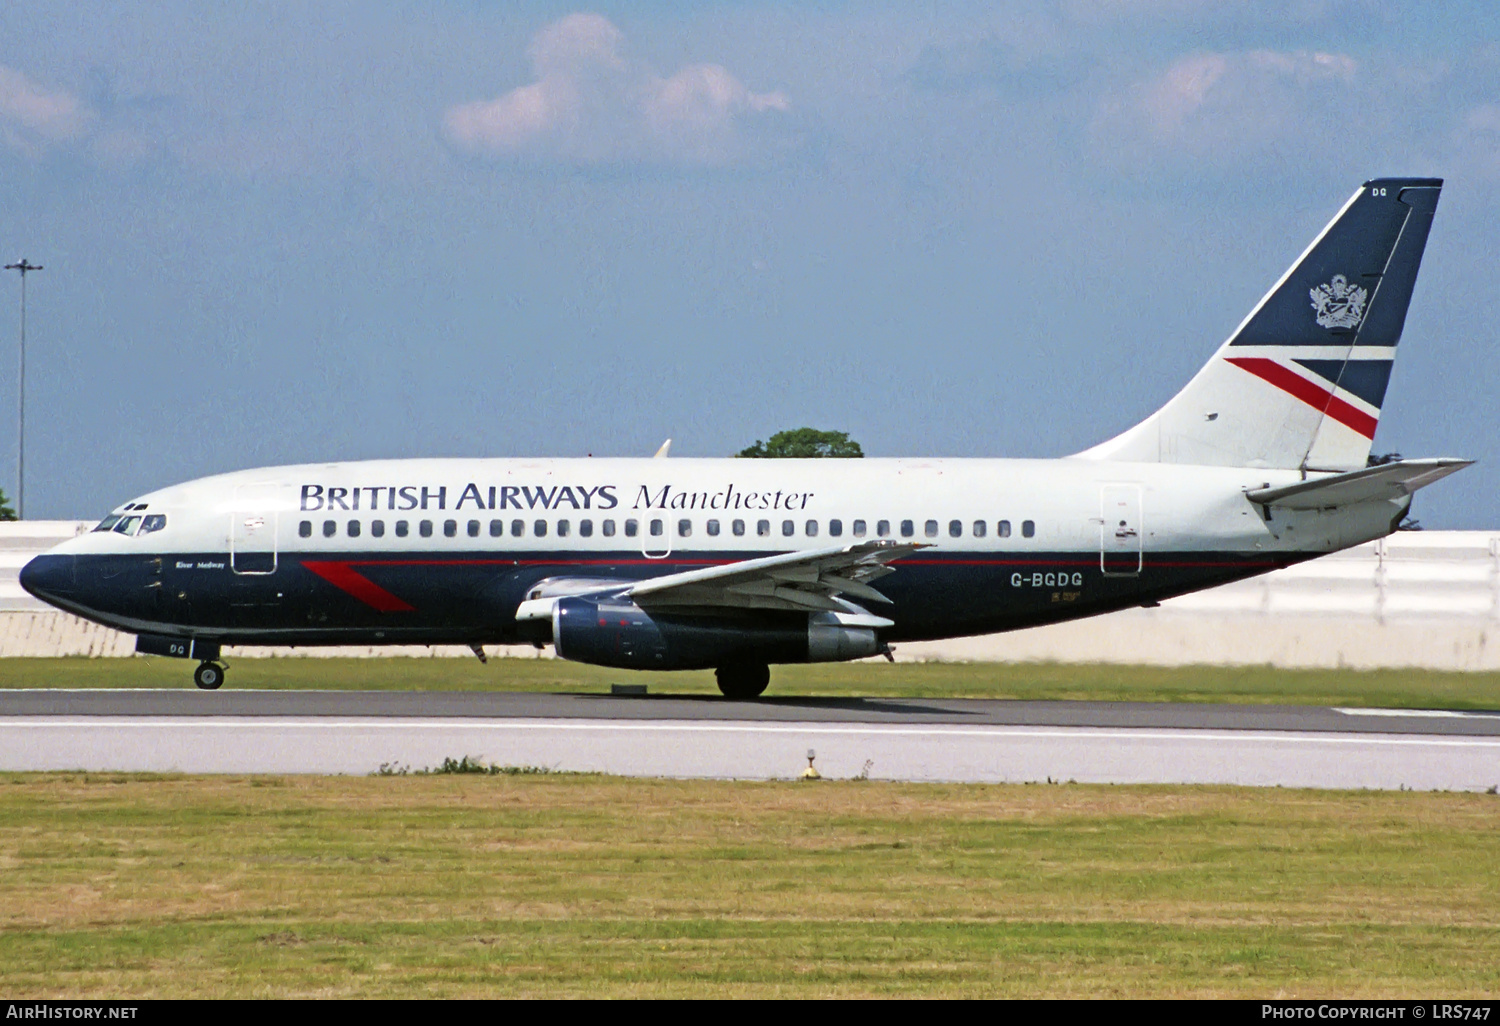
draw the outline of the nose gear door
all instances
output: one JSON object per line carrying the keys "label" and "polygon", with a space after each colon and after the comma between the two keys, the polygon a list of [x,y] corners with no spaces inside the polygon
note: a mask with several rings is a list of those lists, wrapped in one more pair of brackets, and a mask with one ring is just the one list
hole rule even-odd
{"label": "nose gear door", "polygon": [[1143,563],[1142,537],[1143,533],[1141,487],[1137,485],[1104,485],[1101,490],[1101,570],[1105,576],[1124,577],[1139,576]]}

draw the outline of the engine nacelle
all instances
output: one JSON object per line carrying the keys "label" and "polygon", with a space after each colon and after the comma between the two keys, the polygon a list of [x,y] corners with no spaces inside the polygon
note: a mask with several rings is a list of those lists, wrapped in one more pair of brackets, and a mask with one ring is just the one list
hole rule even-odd
{"label": "engine nacelle", "polygon": [[874,628],[860,626],[850,626],[839,622],[836,614],[823,613],[810,615],[807,629],[809,662],[843,661],[874,656],[882,650]]}
{"label": "engine nacelle", "polygon": [[787,663],[837,661],[867,657],[881,651],[874,629],[840,623],[837,614],[685,615],[658,612],[652,615],[628,600],[574,596],[556,599],[552,612],[552,640],[558,657],[596,665],[630,669],[692,669],[711,668],[735,662]]}

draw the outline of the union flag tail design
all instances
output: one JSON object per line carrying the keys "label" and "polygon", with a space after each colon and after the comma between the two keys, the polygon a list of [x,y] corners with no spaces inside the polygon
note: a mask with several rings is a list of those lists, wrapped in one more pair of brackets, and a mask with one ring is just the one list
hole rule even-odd
{"label": "union flag tail design", "polygon": [[1390,178],[1366,182],[1251,312],[1209,362],[1167,405],[1137,426],[1079,456],[1110,460],[1340,471],[1365,467],[1442,183],[1440,179]]}

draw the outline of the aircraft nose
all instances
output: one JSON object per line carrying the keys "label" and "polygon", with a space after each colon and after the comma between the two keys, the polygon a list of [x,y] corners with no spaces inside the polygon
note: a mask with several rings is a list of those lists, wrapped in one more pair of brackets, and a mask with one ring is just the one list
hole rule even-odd
{"label": "aircraft nose", "polygon": [[19,580],[25,591],[38,598],[47,601],[54,597],[70,595],[75,589],[75,555],[42,554],[33,558],[20,569]]}

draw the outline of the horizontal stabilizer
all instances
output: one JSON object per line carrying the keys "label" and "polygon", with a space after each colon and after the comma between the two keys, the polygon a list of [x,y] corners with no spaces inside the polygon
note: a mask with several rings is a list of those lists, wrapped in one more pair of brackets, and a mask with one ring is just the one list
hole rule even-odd
{"label": "horizontal stabilizer", "polygon": [[1450,458],[1433,458],[1401,461],[1274,488],[1264,488],[1246,491],[1246,498],[1257,504],[1293,509],[1324,509],[1380,500],[1399,500],[1436,481],[1470,465],[1475,461]]}

